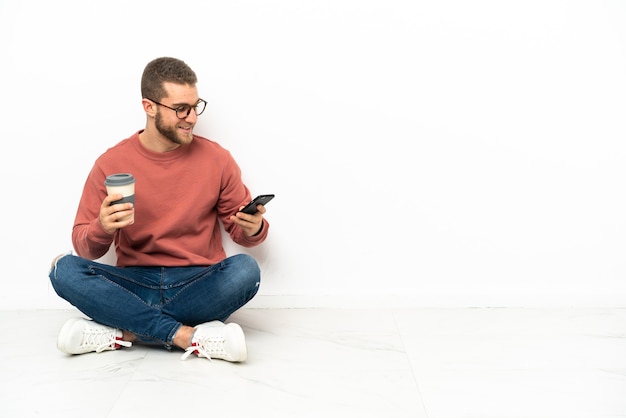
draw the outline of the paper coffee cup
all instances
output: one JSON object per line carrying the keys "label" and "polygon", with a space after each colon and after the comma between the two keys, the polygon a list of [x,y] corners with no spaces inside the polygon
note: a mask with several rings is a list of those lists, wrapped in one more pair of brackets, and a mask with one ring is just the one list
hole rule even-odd
{"label": "paper coffee cup", "polygon": [[[129,202],[135,204],[135,179],[133,175],[128,173],[119,173],[107,176],[104,182],[107,190],[107,195],[118,194],[122,194],[123,198],[112,202],[111,205]],[[119,219],[123,221],[127,219]]]}
{"label": "paper coffee cup", "polygon": [[112,202],[111,205],[121,203],[130,202],[134,204],[135,184],[135,180],[132,174],[126,173],[120,173],[116,174],[110,175],[104,180],[108,195],[115,194],[122,194],[123,198],[119,200]]}

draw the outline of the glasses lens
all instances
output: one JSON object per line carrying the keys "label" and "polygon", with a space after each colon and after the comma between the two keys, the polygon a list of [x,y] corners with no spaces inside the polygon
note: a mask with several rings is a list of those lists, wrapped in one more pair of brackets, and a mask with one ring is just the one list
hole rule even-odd
{"label": "glasses lens", "polygon": [[206,102],[204,100],[200,99],[196,105],[195,107],[195,111],[197,116],[201,115],[204,111],[206,106]]}
{"label": "glasses lens", "polygon": [[183,119],[184,119],[190,114],[191,108],[189,105],[182,105],[176,108],[176,114],[178,118]]}

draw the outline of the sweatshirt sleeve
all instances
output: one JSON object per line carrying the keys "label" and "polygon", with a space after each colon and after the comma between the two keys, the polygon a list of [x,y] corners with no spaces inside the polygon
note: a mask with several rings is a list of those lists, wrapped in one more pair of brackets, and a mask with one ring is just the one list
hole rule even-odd
{"label": "sweatshirt sleeve", "polygon": [[79,204],[72,232],[72,243],[77,254],[82,257],[89,259],[94,260],[103,256],[107,253],[116,235],[106,232],[102,227],[99,220],[99,213],[102,202],[106,195],[106,189],[104,185],[104,175],[95,164],[85,183]]}
{"label": "sweatshirt sleeve", "polygon": [[269,222],[264,218],[261,229],[256,235],[249,237],[244,234],[242,229],[238,226],[232,223],[230,230],[227,230],[232,240],[238,244],[247,247],[251,247],[255,246],[264,242],[267,237],[269,228]]}
{"label": "sweatshirt sleeve", "polygon": [[269,222],[264,218],[261,230],[255,235],[250,237],[246,236],[242,228],[230,221],[230,216],[235,214],[239,209],[251,200],[251,194],[249,190],[242,181],[241,170],[232,157],[228,161],[224,168],[222,189],[218,204],[218,212],[225,230],[233,241],[238,244],[245,247],[252,247],[261,244],[268,237]]}

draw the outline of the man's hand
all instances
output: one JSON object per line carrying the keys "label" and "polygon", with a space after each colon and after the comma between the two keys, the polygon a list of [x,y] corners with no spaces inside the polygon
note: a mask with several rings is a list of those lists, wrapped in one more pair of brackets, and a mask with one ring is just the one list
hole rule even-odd
{"label": "man's hand", "polygon": [[[263,214],[267,212],[263,205],[257,205],[258,212],[253,215],[247,214],[242,212],[238,212],[230,217],[231,221],[240,226],[244,230],[244,234],[249,237],[255,235],[261,231],[263,220]],[[239,209],[240,210],[244,208],[242,205]]]}
{"label": "man's hand", "polygon": [[110,203],[123,198],[123,194],[113,194],[105,198],[100,209],[99,220],[104,230],[112,235],[117,230],[125,227],[134,223],[134,208],[132,203],[121,203],[110,206]]}

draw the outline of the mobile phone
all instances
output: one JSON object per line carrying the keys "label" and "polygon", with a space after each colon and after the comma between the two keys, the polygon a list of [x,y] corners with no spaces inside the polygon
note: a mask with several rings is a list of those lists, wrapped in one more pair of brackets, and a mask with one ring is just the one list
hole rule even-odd
{"label": "mobile phone", "polygon": [[275,194],[264,194],[256,197],[240,211],[247,214],[255,214],[257,211],[257,205],[261,204],[261,205],[265,206],[268,202],[274,198]]}

